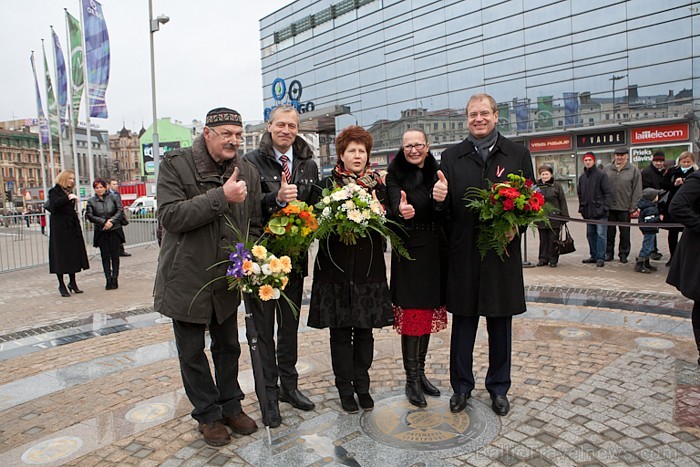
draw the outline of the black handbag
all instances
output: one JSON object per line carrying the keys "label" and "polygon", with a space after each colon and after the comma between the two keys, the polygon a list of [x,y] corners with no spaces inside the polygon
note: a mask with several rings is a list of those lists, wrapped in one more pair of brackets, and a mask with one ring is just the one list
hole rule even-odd
{"label": "black handbag", "polygon": [[576,251],[573,239],[566,224],[564,224],[564,228],[560,230],[560,238],[554,241],[554,246],[555,250],[558,255],[562,255],[570,253]]}

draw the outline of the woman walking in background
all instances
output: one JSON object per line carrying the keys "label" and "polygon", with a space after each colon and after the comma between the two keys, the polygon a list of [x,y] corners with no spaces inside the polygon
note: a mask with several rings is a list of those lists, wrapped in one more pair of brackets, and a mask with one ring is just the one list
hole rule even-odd
{"label": "woman walking in background", "polygon": [[[49,265],[50,273],[57,275],[59,285],[58,290],[63,297],[70,297],[69,290],[75,293],[82,293],[76,282],[76,273],[90,268],[79,219],[76,210],[76,201],[78,197],[72,192],[75,185],[75,173],[70,170],[63,170],[55,179],[56,185],[49,190],[47,208],[50,212]],[[67,289],[63,277],[64,273],[69,275],[69,281]]]}
{"label": "woman walking in background", "polygon": [[[551,213],[567,217],[569,217],[568,208],[564,191],[560,184],[553,179],[553,170],[550,166],[544,165],[538,168],[538,172],[540,177],[537,181],[537,185],[540,189],[547,203],[553,207]],[[540,240],[539,249],[539,254],[537,266],[544,266],[557,267],[559,256],[558,252],[555,247],[555,241],[560,237],[561,227],[566,222],[555,220],[550,220],[550,227],[543,223],[537,225]]]}
{"label": "woman walking in background", "polygon": [[[669,211],[674,220],[681,223],[685,226],[682,237],[672,258],[668,275],[666,282],[676,287],[685,297],[694,300],[694,304],[691,317],[694,336],[699,355],[700,353],[700,263],[697,259],[700,255],[700,171],[686,177],[681,187],[676,193],[669,207]],[[700,357],[697,362],[700,366]]]}
{"label": "woman walking in background", "polygon": [[120,262],[119,255],[121,244],[121,236],[118,232],[122,229],[123,209],[120,199],[109,191],[106,180],[98,179],[92,184],[96,195],[88,200],[86,214],[87,219],[95,224],[93,246],[100,248],[103,268],[106,279],[106,290],[118,289],[118,278]]}

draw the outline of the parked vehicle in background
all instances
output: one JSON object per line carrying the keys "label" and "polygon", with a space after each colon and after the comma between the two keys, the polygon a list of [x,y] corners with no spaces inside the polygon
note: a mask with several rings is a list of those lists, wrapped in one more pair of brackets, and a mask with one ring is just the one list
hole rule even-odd
{"label": "parked vehicle in background", "polygon": [[141,196],[136,199],[128,208],[130,215],[135,216],[144,216],[149,214],[154,215],[157,208],[157,202],[156,198],[147,196]]}

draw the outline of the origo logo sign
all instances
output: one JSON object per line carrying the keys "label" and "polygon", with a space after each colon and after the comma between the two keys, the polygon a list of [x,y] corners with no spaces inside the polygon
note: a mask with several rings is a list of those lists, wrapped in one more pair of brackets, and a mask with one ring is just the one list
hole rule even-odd
{"label": "origo logo sign", "polygon": [[632,144],[639,144],[656,142],[679,141],[686,141],[689,137],[689,127],[687,123],[679,123],[659,126],[636,128],[631,129],[631,140]]}
{"label": "origo logo sign", "polygon": [[273,82],[271,88],[271,95],[275,101],[275,106],[264,108],[264,120],[267,121],[272,110],[279,105],[288,104],[294,106],[300,114],[315,110],[315,105],[312,101],[305,102],[301,102],[303,87],[300,81],[296,80],[291,81],[288,88],[283,78],[276,78]]}

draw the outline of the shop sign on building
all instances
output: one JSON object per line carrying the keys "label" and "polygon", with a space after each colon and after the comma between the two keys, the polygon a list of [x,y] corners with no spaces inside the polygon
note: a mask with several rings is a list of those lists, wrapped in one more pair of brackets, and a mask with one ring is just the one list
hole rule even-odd
{"label": "shop sign on building", "polygon": [[529,148],[530,152],[545,152],[554,151],[571,150],[573,146],[572,143],[572,137],[569,135],[562,135],[558,136],[554,136],[538,138],[533,138],[529,140]]}
{"label": "shop sign on building", "polygon": [[686,123],[673,124],[635,128],[631,129],[631,144],[641,144],[658,142],[681,141],[687,141],[689,138],[689,125]]}
{"label": "shop sign on building", "polygon": [[585,148],[605,146],[625,145],[626,141],[625,130],[616,130],[614,131],[610,131],[595,133],[577,135],[577,148]]}

